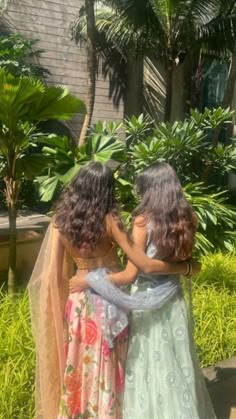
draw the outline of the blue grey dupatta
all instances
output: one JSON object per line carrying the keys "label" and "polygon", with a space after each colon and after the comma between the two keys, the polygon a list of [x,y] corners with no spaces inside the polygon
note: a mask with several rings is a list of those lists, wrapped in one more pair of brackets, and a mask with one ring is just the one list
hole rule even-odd
{"label": "blue grey dupatta", "polygon": [[113,340],[128,326],[128,317],[127,313],[131,310],[147,310],[158,309],[160,308],[176,295],[179,289],[179,280],[177,275],[160,275],[162,276],[146,275],[142,274],[143,280],[150,280],[150,288],[145,291],[137,292],[131,294],[127,294],[110,282],[107,276],[109,272],[105,269],[98,269],[89,273],[86,278],[89,285],[95,292],[87,291],[94,304],[104,337],[110,347],[113,347]]}

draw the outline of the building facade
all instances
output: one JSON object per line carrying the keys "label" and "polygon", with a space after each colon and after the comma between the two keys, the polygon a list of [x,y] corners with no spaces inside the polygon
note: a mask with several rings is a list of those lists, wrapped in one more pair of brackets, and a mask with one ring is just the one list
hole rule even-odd
{"label": "building facade", "polygon": [[[8,32],[13,33],[19,33],[28,38],[39,40],[36,48],[44,50],[40,59],[40,65],[51,71],[45,82],[50,85],[63,85],[68,87],[73,94],[84,100],[86,99],[87,79],[87,69],[86,48],[75,44],[71,37],[70,27],[83,5],[83,0],[11,0],[8,5],[4,15],[4,25]],[[109,96],[109,81],[105,80],[100,72],[97,79],[95,104],[93,118],[93,122],[100,120],[119,120],[123,118],[123,107],[121,104],[118,109],[114,107],[112,99]],[[81,125],[81,117],[77,116],[71,121],[70,128],[73,135],[78,137]]]}

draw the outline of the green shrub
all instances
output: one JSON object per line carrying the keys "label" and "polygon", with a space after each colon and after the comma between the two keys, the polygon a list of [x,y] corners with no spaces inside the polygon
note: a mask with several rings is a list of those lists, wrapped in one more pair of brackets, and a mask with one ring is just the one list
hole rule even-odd
{"label": "green shrub", "polygon": [[32,419],[34,416],[34,371],[35,367],[34,348],[30,327],[30,321],[28,301],[26,294],[20,295],[13,301],[5,294],[1,292],[0,295],[0,385],[0,419]]}
{"label": "green shrub", "polygon": [[[202,269],[201,273],[197,276],[195,280],[196,284],[201,285],[212,285],[219,290],[222,290],[222,288],[226,288],[230,290],[236,290],[236,251],[230,253],[223,253],[219,252],[214,254],[208,254],[202,258]],[[236,299],[235,302],[236,305]]]}
{"label": "green shrub", "polygon": [[194,309],[195,331],[195,343],[197,347],[199,359],[202,367],[204,367],[215,364],[221,360],[229,358],[235,354],[236,330],[236,292],[233,292],[225,288],[217,289],[213,286],[198,286],[196,283],[193,288],[193,301]]}
{"label": "green shrub", "polygon": [[219,253],[209,254],[202,258],[202,272],[194,279],[193,286],[193,299],[195,326],[195,339],[202,367],[214,364],[223,359],[226,359],[236,354],[235,344],[236,340],[236,253]]}
{"label": "green shrub", "polygon": [[8,72],[15,76],[27,76],[34,77],[42,79],[46,77],[50,72],[46,69],[36,64],[39,59],[44,51],[37,48],[38,40],[27,39],[23,35],[15,33],[17,34],[5,35],[0,36],[0,68],[5,68],[7,72]]}
{"label": "green shrub", "polygon": [[[236,207],[229,205],[229,195],[225,181],[229,173],[236,170],[236,152],[234,143],[229,145],[217,143],[217,145],[211,143],[210,138],[223,123],[225,130],[232,117],[232,111],[219,108],[211,110],[207,109],[202,113],[192,110],[190,116],[183,121],[176,121],[172,123],[162,123],[155,126],[153,122],[142,115],[128,119],[120,123],[113,123],[99,122],[91,129],[85,145],[81,147],[77,147],[64,139],[51,138],[51,146],[44,147],[43,151],[47,157],[53,158],[55,163],[50,171],[38,179],[40,196],[43,201],[49,202],[55,197],[55,193],[71,180],[81,167],[91,160],[100,161],[104,163],[110,160],[116,160],[111,164],[114,168],[122,211],[127,214],[133,210],[137,203],[137,198],[133,192],[133,185],[138,172],[154,162],[166,161],[174,167],[181,180],[187,198],[194,208],[199,219],[199,230],[196,242],[196,251],[201,254],[205,254],[214,250],[231,250],[236,243]],[[126,142],[124,142],[124,131],[126,135]]]}

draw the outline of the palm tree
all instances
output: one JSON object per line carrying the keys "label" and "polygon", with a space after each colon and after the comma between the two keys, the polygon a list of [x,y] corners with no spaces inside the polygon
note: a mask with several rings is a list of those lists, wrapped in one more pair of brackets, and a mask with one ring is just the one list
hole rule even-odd
{"label": "palm tree", "polygon": [[202,49],[206,51],[210,49],[222,53],[226,53],[232,50],[232,45],[236,32],[236,17],[232,12],[236,2],[231,0],[171,0],[167,1],[159,0],[142,0],[138,2],[134,0],[105,0],[98,8],[96,20],[96,26],[99,33],[103,32],[104,38],[124,55],[131,52],[141,57],[150,56],[162,62],[166,72],[166,99],[164,117],[166,121],[170,120],[171,113],[173,82],[173,73],[176,66],[184,62],[188,56],[190,69],[194,59]]}
{"label": "palm tree", "polygon": [[85,141],[92,118],[94,106],[95,99],[96,83],[96,56],[95,33],[95,27],[94,4],[94,0],[85,0],[85,14],[86,18],[87,46],[87,97],[86,102],[87,112],[85,116],[83,124],[78,143],[79,146],[83,145]]}
{"label": "palm tree", "polygon": [[[109,95],[113,98],[113,103],[117,108],[120,104],[121,99],[124,99],[125,115],[129,116],[142,114],[143,108],[143,57],[136,53],[132,48],[124,51],[120,49],[118,45],[114,45],[113,41],[109,41],[106,36],[106,32],[97,24],[102,20],[110,19],[112,10],[110,6],[100,5],[98,1],[95,16],[95,40],[96,56],[102,59],[96,62],[97,65],[95,71],[99,71],[98,67],[100,63],[105,78],[109,77],[110,87]],[[85,12],[85,8],[81,8],[79,15],[72,24],[72,37],[76,43],[87,44],[88,40],[87,29],[87,17]]]}
{"label": "palm tree", "polygon": [[38,123],[49,119],[66,120],[76,113],[85,113],[85,108],[82,102],[78,99],[70,95],[67,89],[60,87],[45,87],[42,82],[28,77],[22,77],[18,78],[5,72],[2,68],[0,74],[0,176],[4,179],[5,185],[5,196],[8,208],[9,222],[9,236],[10,240],[9,255],[8,287],[10,294],[14,290],[16,278],[16,222],[18,198],[21,186],[22,177],[31,179],[42,171],[45,166],[49,164],[49,159],[45,157],[41,151],[40,143],[48,141],[46,137],[41,134],[38,129]]}

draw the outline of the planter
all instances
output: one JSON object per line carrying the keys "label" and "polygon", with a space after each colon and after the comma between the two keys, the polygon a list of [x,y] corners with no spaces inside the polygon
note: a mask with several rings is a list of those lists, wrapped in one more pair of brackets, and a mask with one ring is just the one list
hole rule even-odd
{"label": "planter", "polygon": [[[17,270],[21,279],[26,280],[29,278],[32,271],[40,249],[44,235],[44,232],[28,231],[21,230],[17,232]],[[5,233],[0,236],[0,273],[8,271],[9,245],[9,235]]]}

